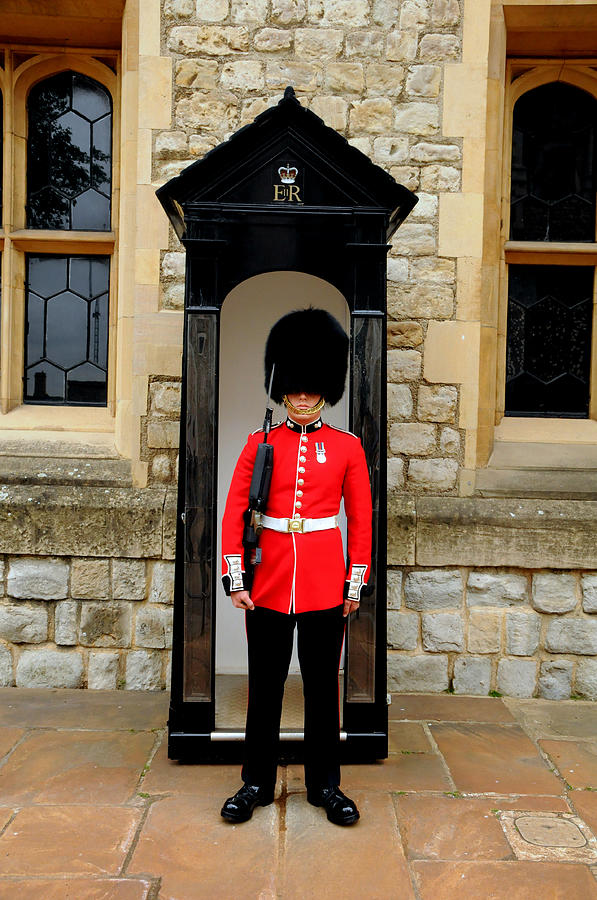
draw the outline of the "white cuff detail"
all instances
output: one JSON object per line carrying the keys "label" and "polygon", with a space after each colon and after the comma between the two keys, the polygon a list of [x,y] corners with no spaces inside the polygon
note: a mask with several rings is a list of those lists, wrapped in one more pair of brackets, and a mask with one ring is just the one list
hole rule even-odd
{"label": "white cuff detail", "polygon": [[352,565],[347,595],[348,599],[353,601],[360,602],[360,593],[364,583],[364,578],[367,567],[366,565]]}
{"label": "white cuff detail", "polygon": [[224,573],[230,577],[230,591],[236,591],[243,590],[244,586],[242,564],[242,559],[240,555],[225,555],[225,559],[228,566],[228,572]]}

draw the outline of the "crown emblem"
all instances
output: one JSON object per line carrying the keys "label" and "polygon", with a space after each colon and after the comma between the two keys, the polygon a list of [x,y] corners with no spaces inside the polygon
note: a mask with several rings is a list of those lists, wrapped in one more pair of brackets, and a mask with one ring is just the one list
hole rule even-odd
{"label": "crown emblem", "polygon": [[278,173],[283,184],[294,184],[296,178],[298,174],[298,169],[294,166],[290,166],[288,163],[286,166],[282,166],[278,169]]}

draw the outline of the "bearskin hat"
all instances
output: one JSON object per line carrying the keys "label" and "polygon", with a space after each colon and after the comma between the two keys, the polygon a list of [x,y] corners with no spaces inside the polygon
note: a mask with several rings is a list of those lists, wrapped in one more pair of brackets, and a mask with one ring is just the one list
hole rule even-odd
{"label": "bearskin hat", "polygon": [[332,406],[338,403],[344,392],[348,361],[349,338],[338,321],[324,309],[310,307],[294,311],[284,316],[274,324],[267,339],[265,351],[265,387],[267,392],[273,364],[275,368],[271,397],[276,403],[281,404],[283,395],[303,392],[323,395],[327,403]]}

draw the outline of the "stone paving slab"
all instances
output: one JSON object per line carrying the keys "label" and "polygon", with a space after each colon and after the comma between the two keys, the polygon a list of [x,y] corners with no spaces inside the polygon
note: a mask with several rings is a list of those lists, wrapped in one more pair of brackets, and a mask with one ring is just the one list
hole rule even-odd
{"label": "stone paving slab", "polygon": [[597,836],[597,793],[585,791],[575,791],[570,793],[570,801],[574,809],[592,830],[595,836]]}
{"label": "stone paving slab", "polygon": [[405,752],[421,752],[430,751],[433,749],[429,739],[422,725],[416,723],[406,722],[397,722],[393,721],[389,723],[389,753]]}
{"label": "stone paving slab", "polygon": [[531,738],[558,738],[566,736],[587,739],[594,742],[597,737],[597,704],[590,701],[575,701],[557,702],[540,699],[524,699],[504,698],[503,702]]}
{"label": "stone paving slab", "polygon": [[23,736],[26,732],[25,729],[14,727],[0,727],[0,759],[6,755]]}
{"label": "stone paving slab", "polygon": [[166,692],[103,690],[16,688],[0,688],[0,725],[16,725],[27,728],[63,728],[101,730],[150,730],[164,727],[168,716],[169,696]]}
{"label": "stone paving slab", "polygon": [[393,701],[389,708],[389,721],[407,720],[431,722],[436,721],[450,722],[467,721],[506,723],[515,721],[513,714],[505,705],[501,698],[488,698],[441,694],[406,694],[402,695],[393,695]]}
{"label": "stone paving slab", "polygon": [[597,791],[597,742],[593,745],[571,741],[562,741],[540,740],[539,745],[548,755],[566,782],[574,788],[583,789],[589,788]]}
{"label": "stone paving slab", "polygon": [[413,867],[422,900],[498,900],[595,900],[597,896],[597,883],[586,866],[576,864],[517,861],[455,862],[415,861]]}
{"label": "stone paving slab", "polygon": [[37,879],[33,880],[23,879],[8,879],[0,882],[0,900],[39,900],[148,900],[153,886],[151,880],[141,880],[106,878],[68,878],[59,880]]}

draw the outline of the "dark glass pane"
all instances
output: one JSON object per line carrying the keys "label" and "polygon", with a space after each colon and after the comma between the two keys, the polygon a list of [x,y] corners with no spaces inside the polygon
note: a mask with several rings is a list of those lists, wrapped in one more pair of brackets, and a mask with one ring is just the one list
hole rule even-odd
{"label": "dark glass pane", "polygon": [[27,256],[25,402],[106,405],[107,399],[109,257],[79,257]]}
{"label": "dark glass pane", "polygon": [[[92,230],[110,230],[111,151],[112,131],[111,99],[105,88],[87,77],[71,72],[65,72],[45,80],[31,90],[28,101],[27,226],[33,228]],[[88,190],[95,186],[102,194]]]}
{"label": "dark glass pane", "polygon": [[596,145],[597,100],[583,90],[561,82],[554,82],[527,92],[515,104],[513,120],[511,195],[511,222],[510,237],[515,240],[556,241],[595,241],[595,196],[597,185]]}
{"label": "dark glass pane", "polygon": [[588,417],[594,268],[587,266],[549,266],[509,265],[506,385],[506,415],[563,416]]}

